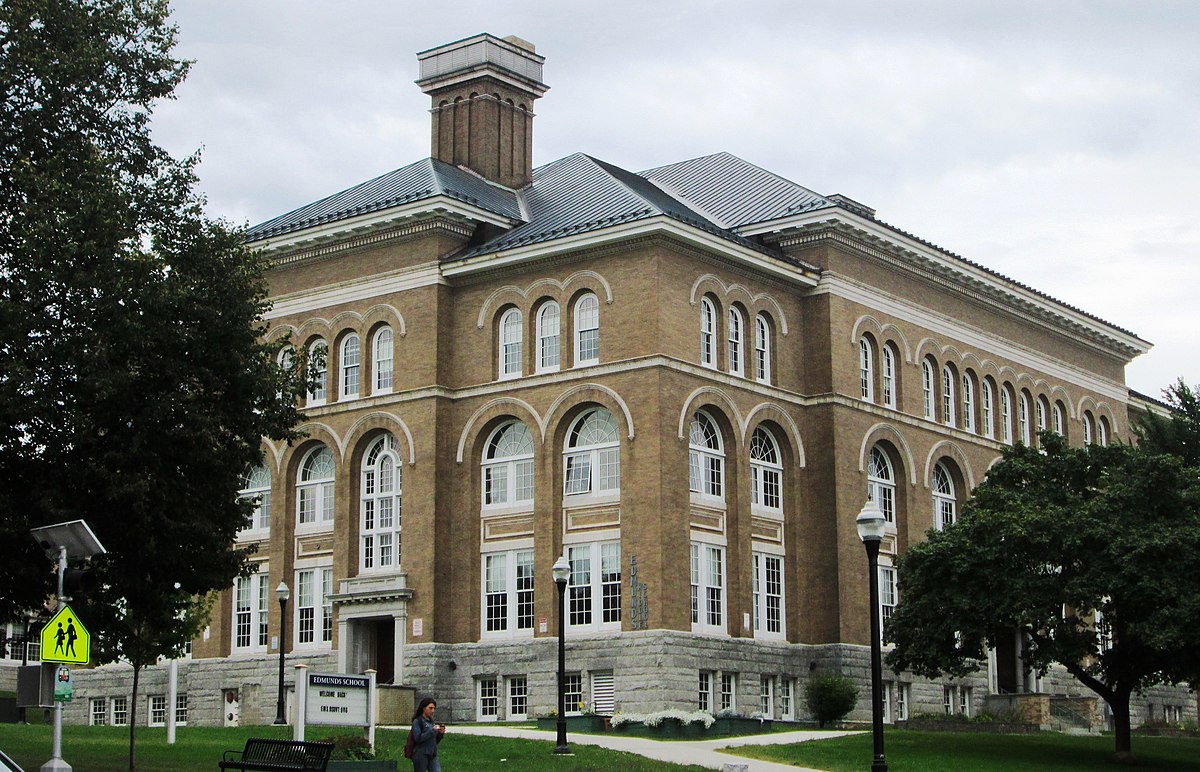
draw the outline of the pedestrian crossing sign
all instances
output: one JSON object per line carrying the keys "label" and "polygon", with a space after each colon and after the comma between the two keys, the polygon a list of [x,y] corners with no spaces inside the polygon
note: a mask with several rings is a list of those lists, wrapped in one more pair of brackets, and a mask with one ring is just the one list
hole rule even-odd
{"label": "pedestrian crossing sign", "polygon": [[90,634],[67,604],[60,604],[59,608],[44,627],[40,635],[41,651],[41,661],[46,662],[84,665],[88,664],[90,657]]}

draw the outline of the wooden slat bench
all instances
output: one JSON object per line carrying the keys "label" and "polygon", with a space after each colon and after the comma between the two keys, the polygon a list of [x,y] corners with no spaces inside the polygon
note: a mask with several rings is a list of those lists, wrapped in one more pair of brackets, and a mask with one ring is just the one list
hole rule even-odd
{"label": "wooden slat bench", "polygon": [[258,770],[269,772],[277,770],[326,770],[333,748],[333,742],[314,742],[257,738],[248,738],[243,751],[227,750],[218,766],[222,769],[253,771]]}

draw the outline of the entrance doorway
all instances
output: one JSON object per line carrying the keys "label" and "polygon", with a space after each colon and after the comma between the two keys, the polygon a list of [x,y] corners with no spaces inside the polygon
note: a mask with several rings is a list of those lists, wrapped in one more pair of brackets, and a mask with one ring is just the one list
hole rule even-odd
{"label": "entrance doorway", "polygon": [[393,684],[395,679],[395,622],[391,619],[379,619],[372,622],[371,638],[372,638],[370,662],[369,666],[376,670],[376,684]]}

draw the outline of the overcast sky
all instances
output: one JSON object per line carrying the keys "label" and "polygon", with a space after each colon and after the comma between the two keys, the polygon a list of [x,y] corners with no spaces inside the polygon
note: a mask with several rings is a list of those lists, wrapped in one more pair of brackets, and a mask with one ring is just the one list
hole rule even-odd
{"label": "overcast sky", "polygon": [[823,194],[842,193],[875,208],[880,219],[1113,323],[1156,345],[1126,370],[1129,386],[1154,397],[1180,376],[1195,386],[1200,376],[1200,2],[1151,0],[854,2],[661,0],[589,2],[316,0],[174,0],[182,56],[196,60],[188,81],[155,113],[155,137],[178,156],[202,149],[201,182],[211,213],[242,225],[256,223],[430,155],[428,99],[415,85],[417,52],[481,32],[523,37],[545,56],[546,95],[536,104],[535,166],[581,151],[634,171],[725,150]]}

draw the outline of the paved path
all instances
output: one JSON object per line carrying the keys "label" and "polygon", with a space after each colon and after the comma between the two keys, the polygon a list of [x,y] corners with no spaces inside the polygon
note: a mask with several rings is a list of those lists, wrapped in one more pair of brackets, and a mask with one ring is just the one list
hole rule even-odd
{"label": "paved path", "polygon": [[[587,734],[573,733],[568,735],[568,743],[594,745],[614,750],[631,752],[653,759],[681,764],[692,764],[719,771],[725,763],[747,764],[749,772],[817,772],[805,768],[737,756],[721,752],[722,748],[746,745],[785,744],[858,733],[849,731],[795,731],[749,735],[702,741],[663,741],[620,734]],[[451,728],[452,733],[496,736],[538,740],[555,740],[555,732],[513,727],[477,725],[458,725]]]}

